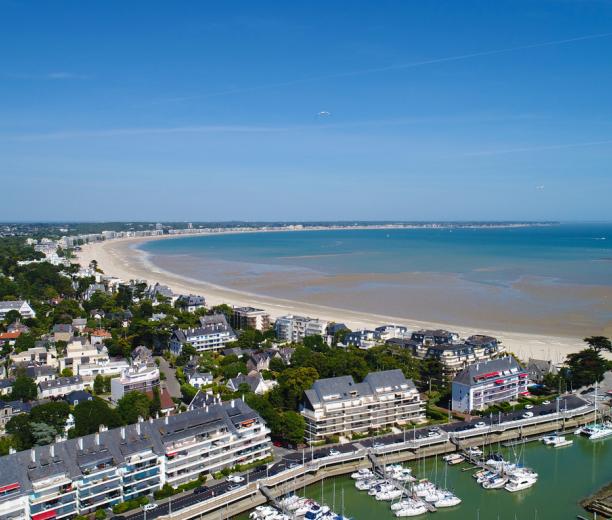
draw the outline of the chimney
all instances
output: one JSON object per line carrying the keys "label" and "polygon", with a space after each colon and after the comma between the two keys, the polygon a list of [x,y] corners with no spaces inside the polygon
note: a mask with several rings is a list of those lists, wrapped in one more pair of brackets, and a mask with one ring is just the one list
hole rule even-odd
{"label": "chimney", "polygon": [[100,444],[100,435],[98,431],[95,435],[94,440],[95,438],[95,444],[99,446]]}
{"label": "chimney", "polygon": [[81,436],[78,440],[78,444],[79,450],[83,450],[83,439]]}
{"label": "chimney", "polygon": [[169,417],[167,414],[164,419],[164,424],[167,425],[169,424]]}
{"label": "chimney", "polygon": [[233,398],[231,401],[231,408],[234,408],[235,406],[235,402]]}
{"label": "chimney", "polygon": [[139,421],[136,425],[136,431],[139,436],[141,435],[141,424]]}
{"label": "chimney", "polygon": [[50,454],[51,458],[54,458],[55,456],[55,448],[53,444],[51,444],[50,449]]}
{"label": "chimney", "polygon": [[126,437],[126,432],[125,427],[121,427],[120,431],[121,437],[124,441]]}
{"label": "chimney", "polygon": [[33,447],[30,452],[31,462],[36,462],[36,455],[35,450]]}
{"label": "chimney", "polygon": [[153,423],[153,419],[152,415],[149,419],[149,423],[152,424]]}
{"label": "chimney", "polygon": [[9,454],[13,454],[17,452],[16,451],[15,448],[11,447],[9,447]]}

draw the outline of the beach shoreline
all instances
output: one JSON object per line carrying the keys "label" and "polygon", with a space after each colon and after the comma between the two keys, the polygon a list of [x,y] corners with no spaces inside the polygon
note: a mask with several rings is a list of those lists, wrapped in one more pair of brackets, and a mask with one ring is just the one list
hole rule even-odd
{"label": "beach shoreline", "polygon": [[441,323],[381,315],[261,295],[224,287],[200,280],[190,279],[158,268],[148,261],[145,252],[137,249],[138,245],[148,241],[169,239],[190,236],[181,234],[132,238],[122,238],[86,244],[77,253],[77,259],[81,266],[87,266],[92,260],[96,260],[100,269],[106,274],[125,281],[134,280],[145,280],[149,283],[158,282],[168,286],[177,294],[201,294],[206,298],[208,307],[224,303],[237,306],[251,306],[265,309],[273,319],[286,314],[304,315],[329,321],[345,323],[350,329],[371,328],[388,323],[407,326],[411,329],[430,328],[441,328],[456,331],[464,338],[472,334],[486,334],[494,336],[501,340],[508,350],[525,360],[531,357],[542,359],[549,359],[555,362],[563,361],[567,354],[581,350],[584,345],[581,338],[558,335],[537,334],[497,330],[477,329]]}

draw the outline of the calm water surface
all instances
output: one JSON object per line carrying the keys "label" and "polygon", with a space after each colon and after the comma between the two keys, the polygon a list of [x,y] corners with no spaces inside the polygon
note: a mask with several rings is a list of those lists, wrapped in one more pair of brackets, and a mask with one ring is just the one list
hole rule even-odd
{"label": "calm water surface", "polygon": [[[574,446],[556,449],[533,443],[515,449],[527,466],[531,467],[539,473],[539,480],[535,486],[522,492],[510,493],[504,490],[483,490],[472,477],[473,471],[461,471],[466,465],[448,467],[440,460],[432,460],[408,465],[417,477],[427,477],[443,485],[446,477],[447,487],[455,492],[464,502],[459,506],[418,517],[445,520],[470,520],[479,518],[483,520],[556,520],[575,519],[577,515],[590,516],[578,505],[579,501],[612,480],[612,439],[594,442],[569,435],[574,441]],[[349,475],[326,480],[321,484],[310,486],[298,493],[320,501],[323,492],[323,502],[331,506],[335,505],[335,512],[342,512],[342,490],[344,490],[344,514],[356,520],[390,520],[394,518],[389,507],[389,502],[379,502],[354,487],[354,482]],[[506,457],[513,457],[513,451],[505,449]],[[249,515],[241,515],[241,520]]]}

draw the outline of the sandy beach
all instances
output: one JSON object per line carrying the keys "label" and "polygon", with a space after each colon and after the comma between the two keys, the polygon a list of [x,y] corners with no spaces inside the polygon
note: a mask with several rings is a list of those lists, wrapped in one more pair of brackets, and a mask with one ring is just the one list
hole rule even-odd
{"label": "sandy beach", "polygon": [[[146,237],[118,239],[84,245],[77,256],[79,263],[85,266],[95,259],[105,274],[117,277],[125,281],[133,279],[142,279],[152,283],[158,282],[169,286],[174,292],[182,294],[200,294],[205,296],[209,306],[225,303],[238,306],[252,306],[266,309],[273,318],[287,314],[296,314],[320,318],[325,320],[344,323],[352,329],[377,327],[382,324],[391,323],[407,326],[411,329],[430,328],[443,328],[456,331],[464,337],[476,333],[489,334],[500,339],[509,350],[525,360],[530,357],[550,359],[555,362],[562,361],[568,353],[579,351],[584,345],[580,337],[557,336],[498,330],[476,329],[441,323],[413,320],[391,316],[386,316],[333,307],[283,299],[246,292],[180,276],[157,268],[147,261],[145,254],[134,246],[146,241],[162,239],[162,237]],[[164,239],[178,238],[179,236],[163,236]]]}

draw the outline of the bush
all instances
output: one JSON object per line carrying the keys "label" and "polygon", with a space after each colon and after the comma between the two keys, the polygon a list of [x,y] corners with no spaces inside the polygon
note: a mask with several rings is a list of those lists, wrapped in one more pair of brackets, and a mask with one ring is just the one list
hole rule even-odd
{"label": "bush", "polygon": [[107,515],[105,510],[103,509],[97,509],[95,513],[95,520],[103,520],[105,519]]}
{"label": "bush", "polygon": [[114,514],[120,514],[130,510],[138,508],[149,503],[149,499],[145,496],[141,497],[114,505],[112,509]]}

